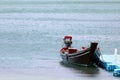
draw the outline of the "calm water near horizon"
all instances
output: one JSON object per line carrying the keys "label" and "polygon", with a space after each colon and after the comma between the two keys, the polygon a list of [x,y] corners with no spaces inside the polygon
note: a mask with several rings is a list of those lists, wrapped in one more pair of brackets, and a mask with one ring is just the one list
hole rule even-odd
{"label": "calm water near horizon", "polygon": [[[113,77],[113,74],[101,69],[102,68],[87,67],[66,65],[62,64],[61,59],[59,55],[59,50],[61,49],[64,35],[72,35],[73,37],[73,46],[77,48],[77,49],[81,49],[81,46],[86,46],[88,47],[91,41],[97,41],[101,50],[103,55],[112,55],[114,52],[114,48],[118,48],[118,54],[120,54],[120,1],[118,0],[1,0],[0,3],[0,79],[3,80],[27,80],[25,79],[34,80],[41,80],[39,79],[48,80],[52,80],[56,79],[61,80],[103,80],[107,79],[112,80],[120,80],[119,78]],[[8,78],[5,77],[7,76]]]}

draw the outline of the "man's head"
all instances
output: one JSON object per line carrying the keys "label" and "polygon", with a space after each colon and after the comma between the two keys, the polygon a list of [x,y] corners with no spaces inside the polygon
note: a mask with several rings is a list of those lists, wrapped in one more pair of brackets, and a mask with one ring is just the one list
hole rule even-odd
{"label": "man's head", "polygon": [[64,36],[64,39],[63,39],[66,46],[67,47],[71,47],[72,41],[72,36]]}

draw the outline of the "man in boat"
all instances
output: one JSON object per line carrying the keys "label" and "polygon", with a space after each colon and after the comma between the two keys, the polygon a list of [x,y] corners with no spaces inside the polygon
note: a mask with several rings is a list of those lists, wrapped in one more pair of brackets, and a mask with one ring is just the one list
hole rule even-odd
{"label": "man in boat", "polygon": [[59,51],[64,54],[65,53],[72,54],[73,53],[77,53],[79,51],[76,49],[71,47],[72,43],[72,36],[64,36],[64,40],[63,38],[65,46]]}

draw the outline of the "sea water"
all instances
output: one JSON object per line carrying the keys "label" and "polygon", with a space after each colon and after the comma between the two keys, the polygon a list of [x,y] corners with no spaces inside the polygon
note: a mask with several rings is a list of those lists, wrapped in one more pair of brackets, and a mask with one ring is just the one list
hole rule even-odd
{"label": "sea water", "polygon": [[62,48],[63,42],[63,37],[66,35],[73,35],[73,47],[74,47],[80,50],[82,46],[88,47],[93,40],[99,43],[98,48],[99,46],[103,56],[104,55],[112,55],[114,52],[114,48],[118,48],[118,55],[120,48],[120,35],[119,37],[120,31],[120,1],[118,0],[63,0],[0,0],[0,80],[27,80],[25,79],[33,80],[57,80],[55,79],[62,80],[103,80],[107,79],[112,80],[120,80],[119,78],[113,77],[111,73],[105,71],[100,68],[87,67],[77,66],[73,66],[62,64],[60,56],[58,51]]}

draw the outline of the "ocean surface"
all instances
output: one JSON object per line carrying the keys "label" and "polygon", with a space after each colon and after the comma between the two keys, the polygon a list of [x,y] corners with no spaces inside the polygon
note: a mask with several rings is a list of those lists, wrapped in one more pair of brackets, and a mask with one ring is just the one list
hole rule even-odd
{"label": "ocean surface", "polygon": [[113,74],[104,70],[100,68],[87,67],[66,65],[61,62],[62,61],[59,54],[59,50],[62,48],[63,42],[63,37],[66,35],[73,35],[73,46],[80,50],[82,45],[88,47],[91,41],[95,41],[99,43],[98,47],[99,46],[103,55],[113,55],[114,51],[114,47],[118,49],[118,54],[120,54],[120,0],[0,0],[0,80],[108,80],[120,80],[120,78],[113,77]]}

